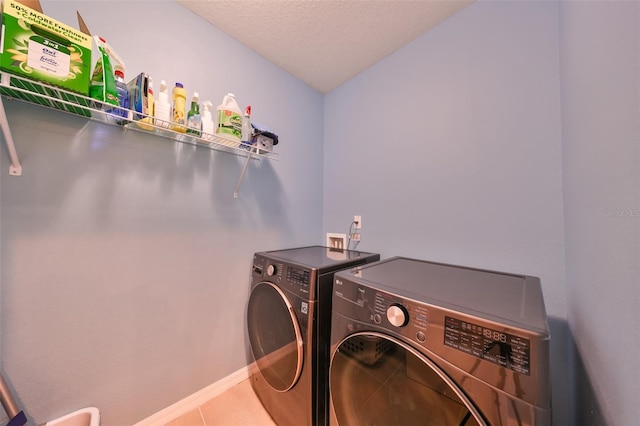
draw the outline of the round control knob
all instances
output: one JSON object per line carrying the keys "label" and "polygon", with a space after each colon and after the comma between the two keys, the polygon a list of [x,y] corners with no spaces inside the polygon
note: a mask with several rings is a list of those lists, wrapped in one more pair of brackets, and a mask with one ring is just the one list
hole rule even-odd
{"label": "round control knob", "polygon": [[408,322],[409,317],[407,312],[405,308],[401,305],[397,304],[392,304],[387,310],[386,314],[389,321],[392,325],[397,327],[401,327],[405,326]]}
{"label": "round control knob", "polygon": [[277,269],[275,265],[271,264],[269,264],[267,268],[267,274],[268,276],[272,276],[276,274],[277,273]]}

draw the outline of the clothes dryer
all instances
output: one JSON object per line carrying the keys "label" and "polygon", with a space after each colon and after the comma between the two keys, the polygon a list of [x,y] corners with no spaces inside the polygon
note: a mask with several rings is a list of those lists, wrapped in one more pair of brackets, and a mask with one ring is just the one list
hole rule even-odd
{"label": "clothes dryer", "polygon": [[334,278],[330,373],[330,424],[335,425],[546,425],[551,425],[549,354],[550,336],[539,278],[396,257],[335,274]]}
{"label": "clothes dryer", "polygon": [[333,278],[334,273],[339,270],[376,261],[381,257],[377,254],[315,246],[256,253],[253,260],[251,290],[247,310],[247,326],[252,354],[257,368],[250,378],[254,391],[275,422],[280,426],[326,425],[328,421],[328,358]]}

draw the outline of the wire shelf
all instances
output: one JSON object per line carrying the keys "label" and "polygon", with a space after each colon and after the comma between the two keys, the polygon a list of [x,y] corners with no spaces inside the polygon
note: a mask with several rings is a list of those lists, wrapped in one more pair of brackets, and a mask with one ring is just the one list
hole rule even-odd
{"label": "wire shelf", "polygon": [[[186,128],[186,132],[180,131],[175,124],[157,119],[136,111],[113,106],[82,95],[19,76],[0,71],[0,94],[7,97],[85,117],[91,120],[132,130],[156,135],[162,138],[188,144],[195,145],[257,159],[262,158],[277,160],[277,153],[270,151],[261,150],[254,146],[248,146],[221,137]],[[123,115],[116,115],[123,112]]]}

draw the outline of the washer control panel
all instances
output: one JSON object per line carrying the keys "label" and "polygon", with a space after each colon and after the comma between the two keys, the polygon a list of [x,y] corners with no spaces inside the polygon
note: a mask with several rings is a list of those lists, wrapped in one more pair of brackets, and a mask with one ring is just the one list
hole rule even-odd
{"label": "washer control panel", "polygon": [[[334,310],[341,310],[342,305],[348,310],[347,315],[366,323],[374,324],[409,338],[423,344],[427,341],[429,318],[428,306],[424,304],[410,301],[391,294],[347,281],[336,278],[334,285]],[[344,306],[340,301],[345,301]]]}
{"label": "washer control panel", "polygon": [[428,310],[426,305],[409,301],[387,293],[377,290],[367,289],[374,292],[374,306],[373,304],[374,323],[377,315],[381,317],[379,324],[402,334],[414,340],[424,342],[426,339],[426,333],[428,325]]}
{"label": "washer control panel", "polygon": [[268,264],[266,272],[267,274],[267,276],[273,276],[277,274],[279,270],[279,269],[275,264],[271,263],[269,264]]}
{"label": "washer control panel", "polygon": [[314,271],[307,268],[298,267],[261,256],[256,255],[253,262],[252,275],[254,279],[263,279],[278,284],[287,289],[303,297],[308,297],[312,281],[314,278]]}
{"label": "washer control panel", "polygon": [[362,329],[383,329],[387,332],[402,336],[438,354],[453,349],[524,375],[531,375],[531,342],[529,338],[518,335],[513,331],[475,317],[469,317],[462,313],[458,314],[442,307],[402,297],[337,277],[334,284],[333,303],[333,311],[341,315],[375,327],[360,325]]}
{"label": "washer control panel", "polygon": [[521,374],[530,375],[530,358],[531,344],[529,339],[525,338],[450,316],[445,316],[445,325],[444,344],[448,346],[476,357],[507,368]]}
{"label": "washer control panel", "polygon": [[308,288],[310,281],[311,272],[309,270],[296,268],[289,265],[286,269],[286,278],[288,282],[301,286]]}
{"label": "washer control panel", "polygon": [[409,320],[409,316],[406,310],[403,305],[394,303],[389,306],[386,311],[386,315],[389,323],[396,327],[402,327],[406,326]]}

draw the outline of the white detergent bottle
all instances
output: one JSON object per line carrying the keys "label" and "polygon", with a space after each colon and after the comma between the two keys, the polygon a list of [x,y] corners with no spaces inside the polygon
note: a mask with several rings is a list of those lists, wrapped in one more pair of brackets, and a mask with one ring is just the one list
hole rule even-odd
{"label": "white detergent bottle", "polygon": [[211,112],[213,105],[211,101],[208,100],[202,103],[203,108],[201,120],[202,124],[202,137],[206,140],[212,140],[212,136],[214,133],[214,123],[213,118]]}
{"label": "white detergent bottle", "polygon": [[171,120],[171,104],[169,100],[167,85],[165,80],[162,80],[160,84],[160,91],[157,99],[154,103],[154,118],[156,119],[154,123],[156,126],[164,128],[169,128]]}
{"label": "white detergent bottle", "polygon": [[242,118],[243,114],[237,102],[233,93],[228,93],[224,98],[222,104],[217,107],[215,135],[237,143],[240,145],[241,139]]}

